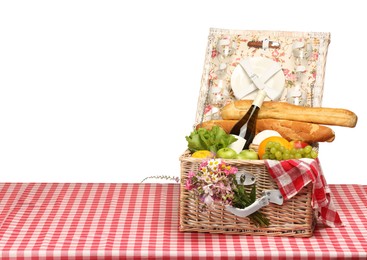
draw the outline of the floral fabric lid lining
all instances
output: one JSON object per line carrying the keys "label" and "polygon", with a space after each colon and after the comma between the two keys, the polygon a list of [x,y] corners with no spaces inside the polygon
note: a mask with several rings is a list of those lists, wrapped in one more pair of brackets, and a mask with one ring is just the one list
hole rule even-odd
{"label": "floral fabric lid lining", "polygon": [[322,105],[322,101],[326,60],[327,52],[330,41],[330,33],[324,32],[298,32],[276,31],[236,30],[211,28],[209,32],[208,41],[197,108],[195,124],[213,119],[220,119],[219,111],[221,107],[236,99],[231,84],[231,77],[233,72],[239,63],[246,58],[251,57],[262,57],[270,59],[279,63],[282,67],[285,79],[285,83],[284,90],[279,101],[289,101],[288,99],[291,95],[300,91],[304,94],[302,97],[304,106],[318,107]]}

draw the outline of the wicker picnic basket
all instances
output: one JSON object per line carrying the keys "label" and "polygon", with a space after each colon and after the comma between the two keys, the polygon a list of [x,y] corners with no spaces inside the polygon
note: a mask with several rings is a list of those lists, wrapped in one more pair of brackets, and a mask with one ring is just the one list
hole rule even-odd
{"label": "wicker picnic basket", "polygon": [[[315,226],[315,214],[311,204],[312,198],[312,184],[308,184],[302,191],[282,205],[270,204],[260,210],[269,219],[270,225],[267,227],[257,227],[251,223],[248,218],[238,217],[229,212],[221,204],[216,204],[213,209],[206,211],[199,210],[199,199],[192,196],[191,192],[185,189],[184,182],[181,182],[180,197],[180,231],[238,234],[253,235],[280,236],[311,237]],[[272,189],[278,189],[277,185],[270,176],[263,160],[250,161],[238,160],[224,160],[229,164],[237,167],[239,171],[244,170],[250,172],[256,176],[256,183],[257,195],[261,194],[263,190]],[[181,179],[185,180],[189,171],[197,171],[202,159],[192,158],[190,152],[186,151],[180,158],[181,164]]]}
{"label": "wicker picnic basket", "polygon": [[[255,226],[248,217],[239,217],[227,211],[223,205],[216,203],[214,207],[205,211],[200,210],[200,200],[185,188],[185,181],[190,171],[196,172],[203,159],[193,158],[187,149],[180,157],[181,171],[180,175],[181,179],[179,218],[179,230],[185,232],[201,232],[250,235],[281,236],[306,237],[312,236],[316,223],[315,211],[312,206],[312,183],[308,184],[297,195],[286,201],[282,205],[270,204],[260,209],[261,213],[269,219],[270,224],[266,227]],[[304,84],[308,87],[307,100],[307,106],[321,106],[323,90],[324,72],[327,50],[330,39],[329,33],[276,32],[262,31],[249,31],[214,29],[210,29],[209,40],[206,55],[194,127],[204,121],[212,119],[217,115],[211,111],[213,106],[207,101],[211,86],[208,82],[212,74],[217,70],[219,65],[214,56],[216,45],[219,39],[228,36],[239,44],[255,39],[256,40],[266,37],[274,38],[282,42],[283,48],[274,52],[266,52],[259,50],[250,52],[245,48],[237,47],[238,55],[228,67],[229,78],[237,61],[246,56],[267,56],[280,62],[285,70],[291,75],[291,64],[289,60],[292,41],[296,39],[304,39],[313,44],[315,59],[308,64],[307,71],[311,73]],[[243,160],[225,160],[226,163],[236,167],[240,171],[244,170],[256,176],[256,193],[258,197],[265,190],[279,188],[268,172],[264,161],[260,160],[249,161]],[[291,86],[290,80],[287,79],[285,89]],[[285,101],[285,93],[279,101]],[[273,55],[279,55],[279,59]],[[233,100],[233,97],[228,97]]]}

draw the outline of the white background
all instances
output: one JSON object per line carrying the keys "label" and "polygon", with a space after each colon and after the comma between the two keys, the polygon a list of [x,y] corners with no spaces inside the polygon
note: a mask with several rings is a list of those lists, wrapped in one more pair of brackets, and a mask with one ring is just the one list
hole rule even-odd
{"label": "white background", "polygon": [[354,183],[367,184],[367,170],[362,165],[366,158],[366,101],[362,91],[366,91],[367,39],[365,31],[367,16],[362,1],[215,1],[140,1],[0,1],[0,181],[44,182],[138,182],[150,175],[166,175],[179,176],[180,167],[178,158],[186,148],[185,136],[190,133],[194,122],[209,28],[261,30],[309,31],[332,32],[327,61],[323,106],[348,108],[360,117],[356,128],[333,127],[337,137],[334,142],[320,145],[320,158],[328,183]]}

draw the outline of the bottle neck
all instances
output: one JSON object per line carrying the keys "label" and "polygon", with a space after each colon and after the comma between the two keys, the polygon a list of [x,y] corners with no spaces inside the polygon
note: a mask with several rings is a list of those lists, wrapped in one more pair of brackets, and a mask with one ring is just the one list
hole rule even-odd
{"label": "bottle neck", "polygon": [[259,107],[261,107],[262,104],[267,95],[265,91],[260,89],[257,94],[254,100],[253,101],[252,105]]}

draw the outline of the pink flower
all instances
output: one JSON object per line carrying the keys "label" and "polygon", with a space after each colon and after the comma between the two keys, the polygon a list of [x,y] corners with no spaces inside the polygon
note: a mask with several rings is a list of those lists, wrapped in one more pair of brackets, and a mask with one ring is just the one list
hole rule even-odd
{"label": "pink flower", "polygon": [[279,53],[277,49],[276,49],[272,52],[272,56],[275,58],[279,56]]}
{"label": "pink flower", "polygon": [[223,182],[220,182],[219,184],[219,188],[224,191],[228,190],[228,187],[225,186]]}
{"label": "pink flower", "polygon": [[212,109],[211,105],[207,105],[204,110],[204,114],[206,114]]}
{"label": "pink flower", "polygon": [[313,60],[318,60],[318,56],[319,56],[318,52],[313,52],[312,55]]}
{"label": "pink flower", "polygon": [[211,57],[213,58],[217,56],[217,51],[218,50],[214,49],[213,48]]}
{"label": "pink flower", "polygon": [[[310,71],[310,73],[313,79],[315,79],[317,75],[316,70],[314,69]],[[309,79],[311,78],[310,76]]]}
{"label": "pink flower", "polygon": [[213,194],[213,192],[211,188],[212,185],[210,184],[211,185],[207,185],[203,187],[203,189],[205,193],[205,194],[209,194],[211,197]]}
{"label": "pink flower", "polygon": [[193,187],[190,180],[188,179],[187,178],[185,185],[185,189],[190,190],[193,188]]}
{"label": "pink flower", "polygon": [[291,81],[296,81],[297,79],[297,77],[295,73],[291,73],[287,75],[286,74],[286,78]]}
{"label": "pink flower", "polygon": [[193,171],[189,171],[188,174],[188,178],[190,178],[190,179],[195,176],[195,173]]}
{"label": "pink flower", "polygon": [[201,162],[199,166],[201,168],[199,169],[206,167],[208,164],[208,160],[205,160]]}
{"label": "pink flower", "polygon": [[214,202],[213,198],[209,195],[205,195],[207,196],[204,196],[203,200],[205,204],[209,205],[207,206],[212,206]]}
{"label": "pink flower", "polygon": [[227,176],[231,174],[234,174],[239,170],[235,167],[228,166],[224,163],[223,162],[220,166],[220,168],[225,174]]}
{"label": "pink flower", "polygon": [[234,174],[238,172],[238,169],[235,167],[231,167],[229,173],[230,174]]}

